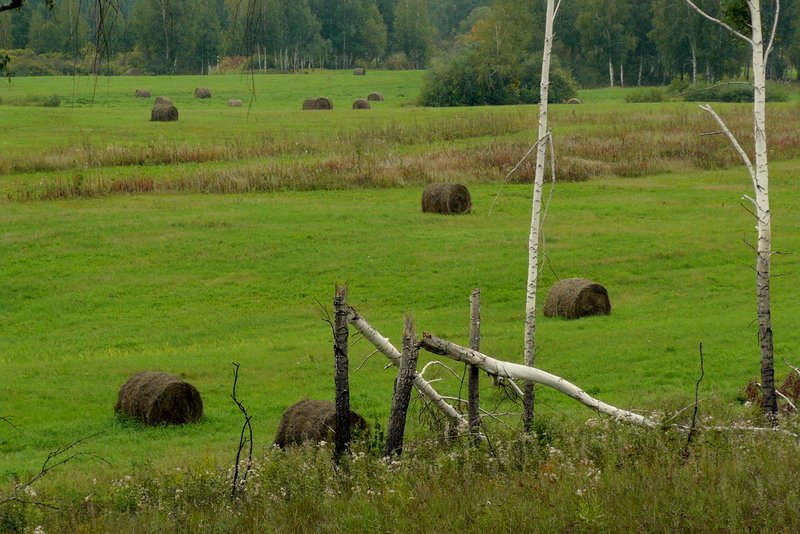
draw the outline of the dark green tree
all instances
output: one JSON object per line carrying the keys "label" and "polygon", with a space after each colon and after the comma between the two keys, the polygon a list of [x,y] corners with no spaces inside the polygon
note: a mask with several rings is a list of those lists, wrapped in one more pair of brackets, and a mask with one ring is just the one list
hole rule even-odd
{"label": "dark green tree", "polygon": [[396,50],[404,53],[414,69],[420,69],[426,66],[433,47],[433,37],[436,29],[431,25],[428,4],[428,0],[398,0],[395,10],[394,21],[394,41]]}

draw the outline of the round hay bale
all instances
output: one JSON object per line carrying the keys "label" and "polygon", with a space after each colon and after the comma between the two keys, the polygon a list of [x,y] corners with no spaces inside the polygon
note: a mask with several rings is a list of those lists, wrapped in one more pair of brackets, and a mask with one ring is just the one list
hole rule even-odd
{"label": "round hay bale", "polygon": [[366,72],[365,68],[357,67],[359,68],[355,68],[353,72],[354,75],[365,75],[366,73]]}
{"label": "round hay bale", "polygon": [[197,87],[194,92],[194,96],[197,98],[203,99],[207,98],[211,98],[211,90],[205,87]]}
{"label": "round hay bale", "polygon": [[582,317],[594,315],[608,315],[612,312],[607,290],[601,284],[582,278],[565,278],[553,284],[548,294],[543,310],[545,317],[551,317],[560,316],[569,319],[576,319]]}
{"label": "round hay bale", "polygon": [[155,104],[151,111],[151,121],[168,122],[178,121],[178,111],[174,105],[168,104]]}
{"label": "round hay bale", "polygon": [[303,104],[302,109],[305,110],[311,110],[316,109],[316,99],[311,98],[313,99],[306,99]]}
{"label": "round hay bale", "polygon": [[323,110],[329,110],[333,109],[333,105],[331,100],[324,97],[315,99],[315,105],[314,109]]}
{"label": "round hay bale", "polygon": [[200,394],[196,388],[179,377],[165,373],[153,371],[140,371],[131,376],[120,388],[117,401],[114,408],[115,412],[137,419],[146,425],[169,424],[178,425],[197,422],[203,416],[203,404]]}
{"label": "round hay bale", "polygon": [[125,71],[124,76],[140,76],[141,74],[139,70],[135,68],[129,68],[129,69]]}
{"label": "round hay bale", "polygon": [[568,104],[581,104],[581,101],[577,98],[571,98],[565,103]]}
{"label": "round hay bale", "polygon": [[[334,402],[318,400],[304,399],[288,407],[283,413],[275,437],[274,444],[282,448],[291,445],[300,445],[310,442],[331,442],[335,440],[336,408]],[[350,415],[350,424],[351,432],[356,433],[360,431],[366,433],[368,425],[365,419],[357,413],[351,410]]]}
{"label": "round hay bale", "polygon": [[367,100],[370,101],[384,101],[384,98],[382,94],[378,92],[372,92],[367,96]]}
{"label": "round hay bale", "polygon": [[471,212],[471,198],[468,189],[464,186],[460,184],[450,183],[435,183],[426,187],[422,195],[422,212],[428,212],[446,214],[467,214]]}
{"label": "round hay bale", "polygon": [[138,98],[151,98],[151,92],[147,89],[136,89],[135,92],[135,97]]}
{"label": "round hay bale", "polygon": [[358,99],[353,103],[352,108],[355,109],[371,109],[370,103],[367,100],[363,99]]}
{"label": "round hay bale", "polygon": [[242,107],[243,105],[242,100],[238,99],[229,99],[227,105],[229,107]]}
{"label": "round hay bale", "polygon": [[157,97],[156,97],[154,101],[154,105],[163,105],[161,104],[173,105],[173,102],[170,97],[161,96]]}

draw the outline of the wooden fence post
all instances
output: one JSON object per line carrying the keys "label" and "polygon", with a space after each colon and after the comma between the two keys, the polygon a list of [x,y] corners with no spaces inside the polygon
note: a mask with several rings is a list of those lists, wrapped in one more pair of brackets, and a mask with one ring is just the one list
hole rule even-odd
{"label": "wooden fence post", "polygon": [[399,456],[402,452],[404,434],[407,412],[416,371],[419,350],[417,344],[417,340],[412,317],[406,314],[404,324],[404,331],[402,341],[402,353],[400,369],[396,378],[384,452],[384,456]]}
{"label": "wooden fence post", "polygon": [[[477,437],[480,433],[479,392],[479,387],[480,371],[478,367],[473,365],[469,365],[468,392],[468,414],[470,430],[472,435]],[[481,321],[480,310],[480,302],[481,290],[476,288],[472,292],[470,296],[470,349],[480,351],[480,325]]]}
{"label": "wooden fence post", "polygon": [[349,310],[347,306],[347,284],[340,286],[336,284],[335,296],[333,300],[334,310],[334,334],[335,394],[336,416],[335,458],[338,460],[349,448],[351,436],[350,427],[349,363],[348,356],[349,321]]}

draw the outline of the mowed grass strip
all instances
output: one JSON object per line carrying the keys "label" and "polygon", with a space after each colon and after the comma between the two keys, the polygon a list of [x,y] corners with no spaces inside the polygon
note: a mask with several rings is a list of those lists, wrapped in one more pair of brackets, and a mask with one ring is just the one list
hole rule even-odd
{"label": "mowed grass strip", "polygon": [[[350,282],[350,303],[387,336],[399,343],[404,310],[415,314],[418,328],[466,345],[468,338],[469,292],[476,287],[483,289],[483,351],[502,359],[521,361],[531,187],[508,184],[488,217],[498,184],[473,184],[473,214],[453,217],[420,213],[421,188],[301,192],[236,195],[141,195],[71,201],[6,203],[0,211],[0,349],[0,413],[20,430],[0,425],[0,476],[7,478],[36,472],[49,451],[90,435],[89,448],[122,472],[141,461],[170,467],[197,456],[225,464],[232,459],[243,418],[230,398],[233,361],[241,365],[238,398],[251,410],[257,445],[269,445],[283,408],[304,397],[333,399],[331,332],[319,307],[329,305],[335,282]],[[738,390],[759,373],[752,252],[742,240],[754,238],[752,217],[740,204],[751,185],[743,169],[558,184],[545,222],[547,261],[541,277],[540,309],[550,285],[558,278],[581,276],[602,283],[610,292],[612,315],[569,321],[539,317],[537,366],[566,378],[605,401],[628,409],[669,410],[690,404],[699,372],[699,347],[702,342],[706,373],[701,392],[736,406]],[[182,375],[201,390],[208,414],[197,427],[146,429],[117,420],[111,412],[119,387],[131,373],[146,368]],[[793,295],[797,257],[779,254],[775,260],[772,307],[779,375],[797,351],[799,311]],[[798,249],[800,197],[794,175],[800,161],[773,164],[774,249],[788,253]],[[384,370],[385,359],[374,355],[351,379],[352,403],[368,420],[386,425],[395,370]],[[542,389],[537,398],[541,415],[584,419],[592,413],[559,394]],[[428,370],[441,392],[457,396],[461,386],[448,372]],[[372,350],[364,340],[350,351],[354,369]],[[484,398],[491,403],[502,397],[484,381]],[[98,469],[92,461],[69,466],[67,472]],[[424,438],[424,426],[413,423],[411,433]]]}

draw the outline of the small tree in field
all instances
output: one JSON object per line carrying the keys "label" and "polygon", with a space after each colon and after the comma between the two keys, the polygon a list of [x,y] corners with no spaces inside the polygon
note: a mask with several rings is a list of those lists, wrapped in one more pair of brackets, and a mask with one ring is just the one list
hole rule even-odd
{"label": "small tree in field", "polygon": [[754,214],[757,220],[756,271],[757,309],[761,355],[761,379],[764,415],[769,421],[773,420],[778,411],[774,374],[774,357],[770,302],[771,228],[771,213],[769,203],[769,180],[766,129],[766,64],[773,47],[780,9],[780,0],[775,0],[775,9],[769,41],[765,47],[762,25],[761,0],[739,0],[749,13],[749,23],[750,37],[735,29],[721,20],[711,16],[698,7],[690,0],[685,0],[692,9],[705,18],[721,26],[750,45],[752,52],[752,60],[754,95],[754,140],[755,166],[719,116],[708,105],[700,107],[712,114],[743,159],[750,173],[755,193],[754,198],[744,196],[754,205]]}

